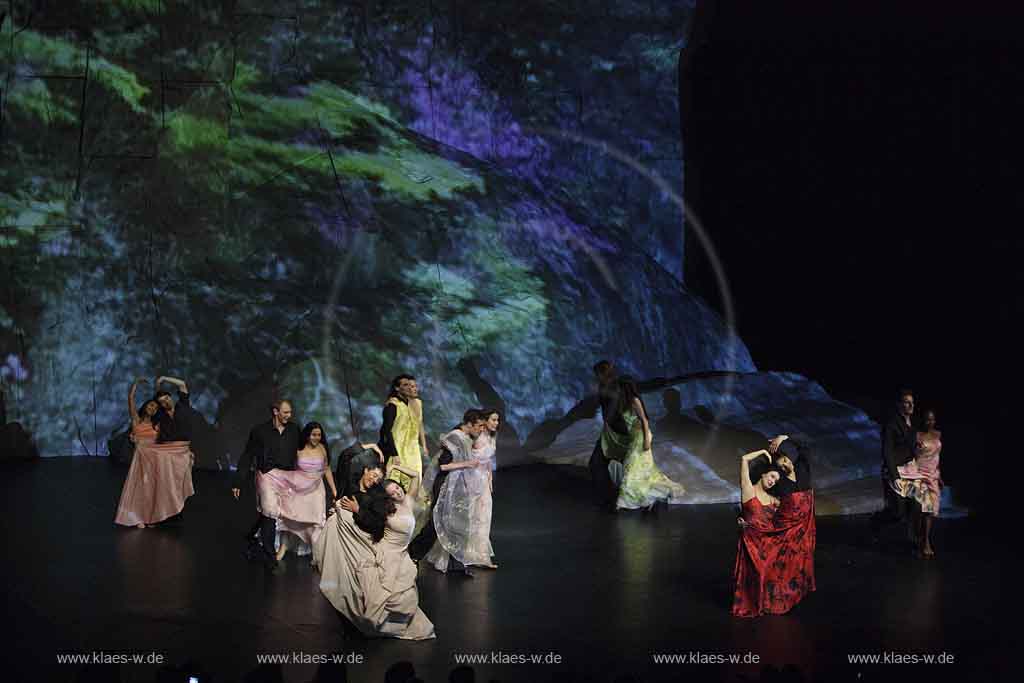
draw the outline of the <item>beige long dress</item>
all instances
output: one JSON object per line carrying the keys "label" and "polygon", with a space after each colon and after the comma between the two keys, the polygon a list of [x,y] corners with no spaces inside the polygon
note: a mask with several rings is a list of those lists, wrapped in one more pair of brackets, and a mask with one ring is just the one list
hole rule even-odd
{"label": "beige long dress", "polygon": [[313,545],[314,563],[321,571],[320,589],[334,607],[365,635],[415,640],[436,638],[433,624],[418,606],[417,570],[407,551],[414,527],[412,500],[408,495],[388,519],[383,539],[378,544],[373,544],[371,537],[356,525],[350,512],[341,509],[333,515]]}

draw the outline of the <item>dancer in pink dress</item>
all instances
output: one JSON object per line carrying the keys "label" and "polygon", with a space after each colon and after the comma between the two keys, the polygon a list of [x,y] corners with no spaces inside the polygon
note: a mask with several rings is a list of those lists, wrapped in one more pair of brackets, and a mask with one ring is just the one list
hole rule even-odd
{"label": "dancer in pink dress", "polygon": [[939,466],[940,455],[942,447],[941,432],[936,429],[936,416],[934,411],[929,410],[924,413],[921,430],[915,433],[914,459],[898,468],[903,491],[907,497],[914,499],[919,504],[921,513],[916,535],[919,543],[917,551],[920,556],[930,560],[935,554],[930,541],[930,534],[934,518],[939,514],[943,484]]}
{"label": "dancer in pink dress", "polygon": [[309,554],[312,545],[322,530],[326,521],[325,494],[323,480],[327,480],[331,493],[331,502],[337,499],[338,493],[329,464],[329,449],[322,424],[312,421],[303,428],[302,439],[303,446],[297,453],[296,469],[291,471],[279,471],[274,474],[285,483],[279,496],[279,507],[277,521],[280,542],[276,557],[279,562],[286,555],[292,538],[296,538],[303,544],[297,550],[298,555]]}
{"label": "dancer in pink dress", "polygon": [[162,415],[157,399],[147,400],[141,409],[136,409],[135,397],[138,385],[143,380],[137,379],[132,385],[129,393],[128,406],[132,422],[131,437],[135,444],[133,459],[124,485],[115,517],[115,524],[144,528],[158,523],[178,514],[183,510],[186,499],[194,493],[191,474],[193,458],[189,443],[181,441],[157,443],[160,432],[159,425]]}

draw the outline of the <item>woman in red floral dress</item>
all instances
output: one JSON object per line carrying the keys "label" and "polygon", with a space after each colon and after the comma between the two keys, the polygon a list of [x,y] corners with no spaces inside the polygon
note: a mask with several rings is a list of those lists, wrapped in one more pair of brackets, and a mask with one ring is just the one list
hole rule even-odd
{"label": "woman in red floral dress", "polygon": [[779,535],[776,561],[771,573],[775,592],[771,613],[777,614],[787,612],[803,599],[805,595],[816,590],[814,566],[814,556],[816,544],[816,530],[814,500],[810,466],[810,451],[804,442],[791,439],[785,435],[780,435],[771,441],[768,449],[784,476],[775,489],[781,502],[773,520],[774,531]]}
{"label": "woman in red floral dress", "polygon": [[750,461],[763,456],[770,462],[771,457],[766,449],[744,454],[741,459],[740,474],[742,517],[744,521],[740,534],[733,574],[735,583],[732,615],[739,617],[754,617],[773,612],[772,607],[776,587],[774,580],[770,580],[772,569],[777,561],[780,545],[780,535],[774,531],[773,520],[779,501],[769,492],[780,479],[780,471],[774,464],[759,468],[753,480],[750,471]]}

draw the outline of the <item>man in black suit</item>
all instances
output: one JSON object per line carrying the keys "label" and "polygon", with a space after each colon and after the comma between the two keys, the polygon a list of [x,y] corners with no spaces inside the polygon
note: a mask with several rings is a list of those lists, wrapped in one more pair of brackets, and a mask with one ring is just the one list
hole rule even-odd
{"label": "man in black suit", "polygon": [[[276,522],[278,503],[275,485],[275,471],[295,469],[298,450],[302,447],[300,430],[292,420],[292,404],[286,400],[281,400],[271,406],[272,418],[252,428],[245,448],[239,461],[232,492],[235,499],[239,498],[242,484],[249,478],[251,469],[256,469],[256,486],[261,516],[259,522],[259,535],[263,561],[268,569],[275,572],[280,569],[275,553]],[[248,555],[252,558],[254,549],[250,548]]]}
{"label": "man in black suit", "polygon": [[[618,461],[612,461],[606,457],[602,447],[602,438],[599,436],[589,461],[589,469],[596,503],[604,509],[614,512],[617,499],[622,466]],[[628,434],[628,428],[621,416],[616,414],[616,408],[618,401],[618,375],[613,363],[603,359],[592,367],[597,386],[597,394],[604,424],[603,429],[611,429],[623,434]]]}
{"label": "man in black suit", "polygon": [[913,392],[909,390],[902,390],[899,395],[896,414],[885,424],[881,434],[881,449],[882,453],[881,474],[883,489],[884,507],[871,517],[873,537],[877,541],[882,527],[897,522],[906,521],[908,525],[908,537],[912,543],[912,517],[915,511],[915,501],[903,495],[895,484],[900,478],[898,467],[904,465],[913,459],[916,434],[913,426],[914,398]]}
{"label": "man in black suit", "polygon": [[[181,442],[191,442],[195,412],[190,403],[190,395],[187,385],[183,380],[166,376],[159,376],[155,382],[155,399],[161,409],[154,418],[158,429],[157,443]],[[178,402],[174,402],[169,392],[160,389],[164,382],[172,384],[178,389]]]}

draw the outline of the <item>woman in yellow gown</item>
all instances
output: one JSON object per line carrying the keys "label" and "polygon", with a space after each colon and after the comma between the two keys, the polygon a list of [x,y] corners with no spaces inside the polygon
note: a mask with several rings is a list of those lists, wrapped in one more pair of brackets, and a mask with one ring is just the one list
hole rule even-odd
{"label": "woman in yellow gown", "polygon": [[685,490],[683,486],[669,479],[655,464],[652,452],[652,434],[646,410],[634,379],[624,375],[619,381],[619,390],[615,410],[621,417],[628,429],[628,434],[623,434],[609,427],[607,421],[601,437],[602,449],[606,457],[623,463],[620,487],[616,505],[617,509],[652,509],[657,502],[672,504],[681,503]]}

